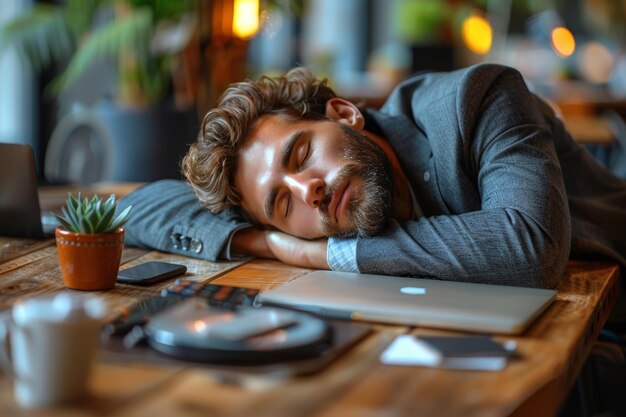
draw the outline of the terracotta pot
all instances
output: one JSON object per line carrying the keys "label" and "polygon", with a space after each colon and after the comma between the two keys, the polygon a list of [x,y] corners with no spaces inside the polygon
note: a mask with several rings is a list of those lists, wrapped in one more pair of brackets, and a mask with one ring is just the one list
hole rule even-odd
{"label": "terracotta pot", "polygon": [[121,228],[111,234],[87,234],[70,232],[58,227],[55,232],[59,261],[65,286],[69,288],[80,290],[104,290],[114,288],[120,263],[124,242],[124,229]]}

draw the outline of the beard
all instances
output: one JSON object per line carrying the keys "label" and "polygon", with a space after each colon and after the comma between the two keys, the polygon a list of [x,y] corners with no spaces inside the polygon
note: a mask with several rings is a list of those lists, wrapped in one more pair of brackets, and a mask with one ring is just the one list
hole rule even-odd
{"label": "beard", "polygon": [[[324,198],[320,207],[320,213],[322,222],[321,229],[325,236],[342,237],[366,237],[374,235],[382,231],[392,213],[392,202],[393,190],[392,171],[390,161],[380,146],[366,136],[355,130],[339,123],[346,142],[346,148],[343,157],[348,163],[339,172],[331,185],[326,189]],[[363,181],[361,189],[355,189],[351,200],[346,208],[347,225],[342,227],[332,222],[328,209],[331,200],[340,185],[350,178],[359,178]]]}

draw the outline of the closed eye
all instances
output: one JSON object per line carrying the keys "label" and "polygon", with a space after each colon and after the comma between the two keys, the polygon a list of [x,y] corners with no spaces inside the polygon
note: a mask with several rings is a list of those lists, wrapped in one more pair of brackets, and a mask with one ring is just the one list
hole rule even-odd
{"label": "closed eye", "polygon": [[289,214],[291,206],[292,198],[291,192],[287,198],[287,202],[286,204],[284,217],[286,218]]}
{"label": "closed eye", "polygon": [[302,147],[303,151],[302,150],[303,155],[298,165],[298,171],[302,170],[304,167],[306,162],[310,155],[310,148],[311,150],[310,144],[306,144],[308,145]]}

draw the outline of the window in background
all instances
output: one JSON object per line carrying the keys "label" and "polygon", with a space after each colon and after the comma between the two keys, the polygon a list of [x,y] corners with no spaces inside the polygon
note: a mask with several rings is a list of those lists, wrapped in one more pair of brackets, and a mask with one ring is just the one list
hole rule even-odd
{"label": "window in background", "polygon": [[[0,142],[14,142],[30,144],[36,149],[35,143],[36,131],[33,83],[33,76],[29,66],[12,48],[6,48],[0,55],[0,113]],[[32,6],[32,0],[2,0],[0,4],[0,24],[10,20]]]}
{"label": "window in background", "polygon": [[299,51],[300,29],[300,17],[287,8],[267,8],[260,13],[260,29],[257,35],[250,41],[248,57],[248,64],[254,79],[262,74],[283,73],[300,63]]}
{"label": "window in background", "polygon": [[306,63],[320,73],[340,79],[348,79],[356,73],[360,73],[364,70],[368,49],[369,34],[368,27],[368,11],[370,1],[354,0],[318,0],[308,2],[308,13],[304,16],[303,27],[303,57]]}

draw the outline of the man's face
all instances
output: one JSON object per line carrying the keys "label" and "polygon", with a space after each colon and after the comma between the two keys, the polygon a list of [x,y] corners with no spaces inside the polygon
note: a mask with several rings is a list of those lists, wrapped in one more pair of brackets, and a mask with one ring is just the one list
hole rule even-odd
{"label": "man's face", "polygon": [[261,117],[249,134],[238,154],[238,165],[235,175],[235,185],[242,195],[242,208],[258,223],[278,229],[295,236],[311,239],[327,236],[369,236],[380,231],[391,214],[392,186],[390,164],[383,150],[366,136],[333,120],[291,120],[275,115],[266,115]]}

